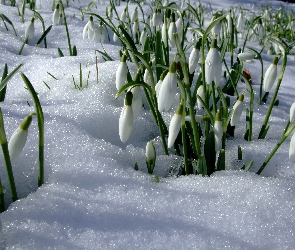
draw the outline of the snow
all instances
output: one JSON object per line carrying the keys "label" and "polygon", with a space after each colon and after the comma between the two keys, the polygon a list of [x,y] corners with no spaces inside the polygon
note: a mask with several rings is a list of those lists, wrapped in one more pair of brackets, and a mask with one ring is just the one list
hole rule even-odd
{"label": "snow", "polygon": [[[20,63],[25,63],[20,70],[29,78],[38,93],[45,119],[45,184],[37,188],[38,129],[35,117],[29,129],[28,141],[19,158],[12,162],[19,200],[12,204],[2,155],[0,161],[0,177],[6,192],[5,200],[8,210],[0,214],[2,225],[0,232],[0,249],[295,249],[295,200],[295,165],[288,160],[289,138],[283,144],[261,175],[255,174],[269,153],[279,140],[289,116],[289,108],[295,100],[294,76],[295,72],[294,56],[288,56],[288,64],[278,97],[280,106],[274,108],[270,121],[271,127],[265,140],[256,140],[267,109],[265,105],[255,107],[252,143],[242,139],[246,128],[242,121],[236,127],[236,138],[227,141],[226,160],[226,171],[215,172],[211,177],[194,176],[177,176],[182,159],[172,154],[164,156],[158,131],[150,112],[143,108],[139,118],[134,122],[131,138],[124,144],[120,141],[118,123],[124,100],[123,95],[116,99],[115,72],[119,62],[118,46],[112,42],[107,41],[104,48],[114,60],[106,62],[98,54],[98,84],[96,80],[95,49],[102,49],[101,45],[82,39],[83,26],[88,22],[88,15],[82,22],[79,7],[88,5],[82,1],[70,1],[70,7],[65,9],[72,43],[77,46],[79,56],[73,57],[68,56],[67,43],[64,26],[54,26],[47,37],[48,49],[26,45],[21,56],[17,54],[24,38],[25,28],[30,21],[33,13],[26,9],[25,24],[17,14],[16,8],[0,4],[0,12],[12,19],[18,35],[14,36],[12,29],[7,32],[4,25],[0,23],[1,73],[4,63],[8,64],[9,72]],[[18,73],[9,81],[5,102],[1,104],[6,133],[8,139],[24,117],[34,111],[33,101]],[[160,179],[159,184],[147,171],[145,163],[145,147],[148,140],[154,140],[157,153],[155,173]],[[46,28],[50,25],[52,16],[51,0],[36,1],[38,11],[44,19]],[[211,4],[213,9],[227,9],[235,4],[242,4],[248,9],[255,1],[228,1],[202,1]],[[244,66],[251,72],[254,91],[259,92],[260,64],[256,62]],[[78,82],[80,62],[83,70],[84,84],[90,70],[89,86],[80,90],[74,88],[72,77]],[[244,163],[254,159],[254,165],[250,172],[240,170]],[[36,42],[42,34],[40,20],[35,20]],[[265,71],[274,57],[263,54]],[[243,161],[237,161],[237,145],[243,148]],[[173,110],[163,117],[168,124],[173,115]],[[103,15],[106,6],[99,4],[96,10]],[[57,47],[61,48],[66,57],[58,57]],[[270,1],[270,5],[278,8],[282,2]],[[124,3],[118,7],[119,16],[124,8]],[[139,171],[134,170],[135,161],[139,166]],[[128,65],[134,74],[136,67]],[[293,11],[295,5],[288,5]],[[59,79],[53,79],[47,72]],[[49,85],[49,90],[43,82]]]}

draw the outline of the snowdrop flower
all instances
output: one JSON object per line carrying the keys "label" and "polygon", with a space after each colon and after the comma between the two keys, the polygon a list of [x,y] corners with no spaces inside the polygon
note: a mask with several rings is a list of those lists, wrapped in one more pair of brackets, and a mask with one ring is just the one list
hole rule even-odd
{"label": "snowdrop flower", "polygon": [[233,112],[231,117],[230,124],[231,126],[235,126],[239,121],[243,110],[243,104],[244,96],[243,94],[239,96],[239,98],[235,103],[233,107]]}
{"label": "snowdrop flower", "polygon": [[242,52],[244,53],[240,53],[239,52],[238,57],[241,61],[247,61],[251,60],[255,58],[255,53],[247,52]]}
{"label": "snowdrop flower", "polygon": [[146,162],[148,170],[149,173],[152,174],[155,166],[156,158],[156,151],[154,145],[152,141],[148,141],[146,147]]}
{"label": "snowdrop flower", "polygon": [[122,142],[125,143],[129,138],[132,130],[133,124],[133,119],[132,100],[133,96],[132,92],[128,91],[126,94],[125,99],[125,104],[122,110],[119,120],[119,135]]}
{"label": "snowdrop flower", "polygon": [[[203,99],[201,100],[205,100],[205,94],[203,85],[200,85],[197,90],[197,95],[198,95]],[[202,102],[201,102],[199,98],[197,98],[197,105],[198,109],[200,109],[204,108],[204,106]]]}
{"label": "snowdrop flower", "polygon": [[160,89],[162,85],[165,74],[166,76],[167,71],[165,71],[161,74],[160,78],[155,87],[156,94],[157,100],[158,98]]}
{"label": "snowdrop flower", "polygon": [[295,121],[295,102],[294,102],[291,107],[290,110],[290,122],[291,122]]}
{"label": "snowdrop flower", "polygon": [[128,70],[126,61],[126,57],[125,53],[122,57],[116,72],[116,87],[118,91],[126,82],[127,80],[127,74]]}
{"label": "snowdrop flower", "polygon": [[184,105],[180,104],[177,109],[175,113],[170,122],[169,128],[168,141],[168,148],[171,148],[173,145],[180,130],[182,117],[183,106]]}
{"label": "snowdrop flower", "polygon": [[32,119],[32,114],[25,117],[19,126],[14,132],[11,137],[8,143],[8,148],[11,161],[12,160],[16,159],[19,156],[23,149],[25,145],[27,138],[28,133],[28,129],[31,123]]}
{"label": "snowdrop flower", "polygon": [[59,4],[56,4],[56,7],[53,13],[52,20],[53,25],[59,25],[59,19],[60,13],[59,8]]}
{"label": "snowdrop flower", "polygon": [[222,148],[222,143],[223,129],[222,122],[220,118],[220,112],[218,109],[218,113],[217,111],[216,116],[214,124],[215,141],[215,151],[217,152],[221,150]]}
{"label": "snowdrop flower", "polygon": [[131,22],[134,23],[136,19],[137,21],[138,17],[138,11],[137,6],[134,10],[134,11],[131,16]]}
{"label": "snowdrop flower", "polygon": [[270,65],[265,73],[263,84],[263,88],[265,92],[269,92],[273,85],[276,79],[277,75],[277,69],[278,57],[276,56],[273,60],[272,64]]}
{"label": "snowdrop flower", "polygon": [[[214,36],[219,36],[220,32],[222,26],[220,22],[216,23],[218,24],[215,24],[211,31],[212,32]],[[212,17],[211,22],[212,22],[220,16],[219,14],[216,14]]]}
{"label": "snowdrop flower", "polygon": [[141,45],[144,46],[147,36],[147,33],[146,28],[145,26],[140,36],[140,40],[139,40]]}
{"label": "snowdrop flower", "polygon": [[28,26],[26,28],[25,33],[25,37],[28,37],[28,42],[30,42],[34,37],[35,30],[34,23],[34,19],[35,21],[34,17],[33,17],[30,22]]}
{"label": "snowdrop flower", "polygon": [[237,23],[237,31],[239,32],[243,32],[245,28],[246,21],[244,16],[242,12],[239,14],[239,15]]}
{"label": "snowdrop flower", "polygon": [[120,18],[121,22],[123,22],[124,23],[126,19],[127,13],[126,15],[127,9],[125,8],[121,14]]}
{"label": "snowdrop flower", "polygon": [[176,63],[174,60],[170,65],[168,74],[166,75],[164,79],[161,87],[159,91],[158,102],[158,109],[160,112],[164,111],[168,111],[171,107],[173,101],[177,91],[177,87],[176,68]]}
{"label": "snowdrop flower", "polygon": [[151,85],[151,77],[149,72],[146,68],[144,74],[144,82],[148,84],[149,85]]}
{"label": "snowdrop flower", "polygon": [[179,39],[183,40],[182,39],[183,33],[182,21],[182,19],[180,16],[176,21],[175,23]]}
{"label": "snowdrop flower", "polygon": [[264,35],[264,27],[263,27],[261,19],[259,19],[257,25],[256,24],[256,29],[258,36],[260,40],[263,39]]}
{"label": "snowdrop flower", "polygon": [[171,48],[175,47],[175,40],[174,33],[177,33],[177,30],[175,22],[175,15],[173,12],[172,16],[172,20],[169,26],[168,33],[168,40],[170,47],[173,47]]}
{"label": "snowdrop flower", "polygon": [[61,12],[58,19],[58,25],[62,25],[63,23],[63,16],[62,12]]}
{"label": "snowdrop flower", "polygon": [[164,45],[166,49],[168,45],[167,43],[168,39],[167,38],[167,25],[166,20],[165,20],[162,25],[161,33],[162,37],[162,40],[164,44]]}
{"label": "snowdrop flower", "polygon": [[295,132],[292,137],[290,142],[289,153],[289,157],[290,161],[295,161]]}
{"label": "snowdrop flower", "polygon": [[103,26],[101,22],[100,25],[98,27],[98,31],[100,35],[100,43],[104,43],[106,35],[105,32],[104,26]]}
{"label": "snowdrop flower", "polygon": [[157,9],[156,9],[155,13],[154,11],[152,22],[153,22],[153,26],[156,27],[160,25],[161,25],[162,19],[162,15],[161,10]]}
{"label": "snowdrop flower", "polygon": [[219,82],[221,77],[222,71],[222,64],[220,55],[217,48],[217,41],[215,37],[212,41],[211,47],[206,57],[205,64],[205,76],[206,82],[207,84],[211,84],[213,80],[217,85]]}
{"label": "snowdrop flower", "polygon": [[189,73],[192,74],[195,70],[198,64],[200,51],[200,40],[199,40],[194,47],[190,54],[189,59]]}
{"label": "snowdrop flower", "polygon": [[113,41],[116,42],[118,41],[118,37],[116,33],[114,33],[113,36]]}
{"label": "snowdrop flower", "polygon": [[140,86],[131,87],[133,88],[129,91],[131,91],[133,95],[132,102],[133,117],[134,121],[139,115],[142,107],[142,95],[141,91]]}
{"label": "snowdrop flower", "polygon": [[136,38],[136,35],[139,31],[139,26],[138,19],[135,19],[137,20],[133,23],[132,30],[134,38]]}
{"label": "snowdrop flower", "polygon": [[93,18],[94,17],[90,16],[89,20],[85,26],[84,25],[83,34],[83,40],[85,40],[86,36],[87,36],[89,40],[93,40],[94,32],[94,25]]}

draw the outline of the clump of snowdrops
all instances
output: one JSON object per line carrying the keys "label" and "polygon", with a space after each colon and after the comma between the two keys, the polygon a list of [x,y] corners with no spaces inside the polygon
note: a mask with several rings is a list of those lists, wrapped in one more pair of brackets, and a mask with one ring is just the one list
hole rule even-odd
{"label": "clump of snowdrops", "polygon": [[[137,2],[133,12],[129,12],[129,2],[120,15],[117,11],[114,2],[111,0],[105,17],[89,12],[91,23],[95,19],[107,29],[114,33],[113,41],[121,40],[121,59],[116,74],[116,86],[118,90],[116,97],[125,94],[125,102],[119,121],[119,134],[122,142],[126,142],[132,132],[133,123],[142,107],[142,93],[144,93],[150,110],[159,129],[164,154],[174,153],[183,156],[182,174],[195,174],[210,175],[216,171],[225,169],[226,139],[234,136],[235,126],[246,126],[244,140],[253,141],[253,119],[254,105],[268,105],[268,110],[257,139],[265,139],[270,126],[269,121],[273,107],[278,104],[277,97],[287,63],[287,56],[294,45],[294,19],[292,11],[287,13],[284,9],[274,10],[267,7],[257,12],[247,10],[239,7],[213,13],[209,5],[192,5],[188,2],[153,1],[150,14],[146,16],[141,4]],[[251,83],[251,76],[245,74],[243,64],[251,60],[258,60],[261,64],[260,90],[258,94],[254,93]],[[281,139],[256,173],[260,174],[283,142],[294,131],[294,104],[291,110],[290,120],[287,124]],[[152,174],[156,163],[156,152],[151,140],[147,144],[146,155],[148,172]],[[261,54],[267,49],[273,57],[273,62],[265,72]],[[163,113],[175,110],[168,128],[163,119]],[[289,155],[291,160],[294,160],[295,137],[292,136]],[[137,69],[136,75],[132,78],[128,66],[131,62],[135,64]],[[242,167],[248,171],[254,163],[252,159]],[[248,41],[257,43],[256,48],[246,46]],[[204,18],[211,18],[210,24],[204,27]],[[230,65],[226,61],[225,54],[230,55]],[[268,104],[267,100],[269,95],[273,97]],[[99,51],[105,58],[107,53]],[[246,117],[241,117],[245,109]],[[241,86],[241,79],[246,83]],[[142,22],[137,21],[140,15]],[[242,152],[239,146],[240,158]]]}

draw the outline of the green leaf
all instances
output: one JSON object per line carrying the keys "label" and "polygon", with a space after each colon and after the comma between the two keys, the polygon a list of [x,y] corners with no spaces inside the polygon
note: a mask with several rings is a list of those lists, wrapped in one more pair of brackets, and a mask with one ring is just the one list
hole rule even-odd
{"label": "green leaf", "polygon": [[147,83],[140,81],[133,81],[129,82],[121,87],[116,94],[115,98],[117,99],[123,91],[131,87],[136,86],[141,86],[149,90],[150,94],[152,92],[151,88]]}
{"label": "green leaf", "polygon": [[19,64],[13,71],[6,76],[4,80],[1,80],[0,85],[0,91],[5,87],[7,83],[10,79],[11,78],[12,78],[17,71],[23,66],[23,64]]}
{"label": "green leaf", "polygon": [[[4,65],[2,77],[1,82],[7,77],[8,73],[8,67],[6,62]],[[3,102],[5,100],[6,90],[6,85],[0,92],[0,102]]]}
{"label": "green leaf", "polygon": [[38,41],[37,40],[36,47],[38,47],[39,46],[41,42],[45,39],[47,35],[50,31],[52,27],[52,25],[50,25],[44,32]]}
{"label": "green leaf", "polygon": [[244,166],[240,169],[247,171],[249,171],[252,166],[254,162],[255,161],[251,160],[249,161],[243,165]]}
{"label": "green leaf", "polygon": [[215,148],[215,135],[213,130],[211,130],[208,134],[208,135],[205,141],[204,147],[204,151],[207,167],[207,173],[205,173],[203,174],[210,175],[214,172],[215,172],[216,153]]}
{"label": "green leaf", "polygon": [[39,155],[38,159],[39,167],[38,182],[38,186],[41,186],[44,182],[44,118],[42,108],[37,94],[28,78],[21,72],[20,73],[20,74],[33,99],[37,116],[38,123],[39,137]]}
{"label": "green leaf", "polygon": [[12,27],[16,36],[17,36],[17,34],[13,24],[7,16],[2,13],[1,14],[0,16],[2,19],[4,23],[4,20],[9,23]]}

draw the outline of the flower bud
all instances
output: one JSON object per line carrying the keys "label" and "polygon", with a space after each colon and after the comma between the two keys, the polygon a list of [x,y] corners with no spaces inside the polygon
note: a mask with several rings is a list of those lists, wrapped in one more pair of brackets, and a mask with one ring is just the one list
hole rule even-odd
{"label": "flower bud", "polygon": [[60,13],[59,8],[59,4],[56,4],[56,8],[55,9],[52,17],[52,21],[53,25],[58,25],[59,23],[59,17]]}
{"label": "flower bud", "polygon": [[265,73],[263,84],[263,88],[265,92],[269,92],[273,85],[276,79],[277,75],[277,69],[278,57],[276,56],[273,60],[272,64],[269,67]]}
{"label": "flower bud", "polygon": [[294,102],[291,107],[290,110],[290,122],[291,122],[295,121],[295,102]]}
{"label": "flower bud", "polygon": [[34,25],[34,19],[35,21],[34,17],[33,17],[30,22],[25,31],[25,37],[28,37],[28,42],[30,42],[34,37],[35,30]]}
{"label": "flower bud", "polygon": [[8,148],[10,156],[10,159],[13,160],[17,158],[19,156],[23,149],[25,145],[27,139],[28,129],[31,123],[32,119],[32,114],[25,117],[19,126],[14,132],[11,137],[8,144]]}
{"label": "flower bud", "polygon": [[128,91],[126,94],[125,99],[125,104],[122,110],[119,120],[119,135],[122,142],[125,143],[129,138],[132,131],[133,123],[133,118],[132,101],[133,96],[132,92]]}
{"label": "flower bud", "polygon": [[170,65],[168,74],[165,77],[161,85],[161,87],[159,91],[158,102],[158,109],[161,113],[163,111],[167,111],[170,109],[176,94],[177,90],[177,86],[176,69],[176,63],[174,60]]}
{"label": "flower bud", "polygon": [[243,104],[244,96],[243,93],[235,103],[233,107],[233,111],[232,116],[230,121],[230,125],[233,126],[234,126],[239,122],[243,109]]}
{"label": "flower bud", "polygon": [[152,141],[148,141],[146,147],[146,162],[148,170],[148,173],[152,174],[155,166],[156,158],[156,151],[154,145]]}
{"label": "flower bud", "polygon": [[222,71],[222,64],[220,55],[217,48],[217,41],[215,37],[212,41],[211,47],[206,57],[205,64],[205,76],[206,82],[207,84],[211,84],[213,80],[217,85],[219,82],[221,77]]}
{"label": "flower bud", "polygon": [[183,109],[183,106],[184,105],[180,104],[177,109],[174,115],[171,120],[169,127],[168,142],[168,148],[171,148],[173,145],[179,132],[181,125],[182,113]]}
{"label": "flower bud", "polygon": [[126,57],[125,53],[122,57],[116,72],[116,87],[118,91],[126,82],[127,80],[127,74],[128,70],[126,61]]}
{"label": "flower bud", "polygon": [[295,132],[292,137],[290,142],[289,153],[289,157],[290,161],[293,161],[291,162],[295,161]]}

